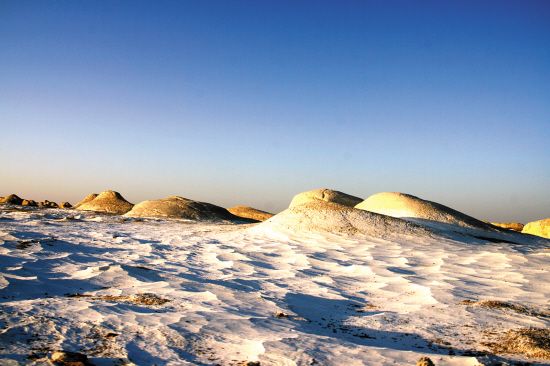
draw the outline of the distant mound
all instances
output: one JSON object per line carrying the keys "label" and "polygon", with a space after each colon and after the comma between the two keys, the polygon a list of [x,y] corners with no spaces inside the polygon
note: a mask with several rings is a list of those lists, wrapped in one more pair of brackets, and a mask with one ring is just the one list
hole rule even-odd
{"label": "distant mound", "polygon": [[323,189],[317,189],[300,193],[294,196],[289,206],[289,208],[310,202],[321,201],[336,203],[345,206],[349,207],[353,207],[362,201],[362,199],[342,192],[329,189],[321,188]]}
{"label": "distant mound", "polygon": [[58,204],[56,202],[48,201],[50,200],[45,200],[38,203],[38,206],[42,208],[59,208]]}
{"label": "distant mound", "polygon": [[522,233],[534,235],[550,239],[550,218],[545,218],[547,219],[543,219],[536,221],[527,223],[523,228]]}
{"label": "distant mound", "polygon": [[88,195],[74,206],[74,208],[78,208],[78,207],[95,199],[98,195],[99,194],[93,193],[92,193]]}
{"label": "distant mound", "polygon": [[72,208],[73,206],[68,202],[61,202],[59,205],[60,208]]}
{"label": "distant mound", "polygon": [[80,210],[102,212],[116,214],[123,214],[131,210],[133,206],[133,204],[124,199],[120,193],[113,191],[109,190],[101,193],[91,200],[87,202],[81,204],[76,208]]}
{"label": "distant mound", "polygon": [[491,222],[491,225],[506,229],[512,230],[517,232],[521,232],[523,230],[524,224],[515,222],[503,223],[495,222]]}
{"label": "distant mound", "polygon": [[175,218],[194,220],[232,220],[239,219],[224,208],[208,203],[195,201],[185,198],[177,196],[171,196],[161,199],[144,201],[137,204],[133,207],[131,211],[127,212],[125,216],[134,217],[152,217]]}
{"label": "distant mound", "polygon": [[38,203],[36,201],[32,200],[23,199],[21,205],[24,206],[33,207],[37,207],[38,205]]}
{"label": "distant mound", "polygon": [[359,204],[355,206],[358,209],[372,212],[394,217],[417,219],[443,223],[467,227],[477,228],[489,230],[495,229],[488,224],[448,207],[438,203],[425,200],[418,197],[407,194],[395,192],[383,192],[371,196]]}
{"label": "distant mound", "polygon": [[390,235],[407,233],[411,234],[428,235],[429,231],[422,227],[413,223],[404,220],[348,207],[340,204],[318,200],[312,200],[314,201],[292,206],[268,220],[258,225],[258,229],[266,228],[275,229],[289,229],[295,231],[314,231],[328,232],[338,234],[364,234],[379,237]]}
{"label": "distant mound", "polygon": [[0,201],[0,203],[7,204],[17,205],[21,205],[23,200],[20,197],[15,194],[11,194],[7,196],[2,198]]}
{"label": "distant mound", "polygon": [[234,215],[242,218],[255,220],[258,221],[265,221],[273,216],[273,214],[268,212],[256,209],[251,207],[238,205],[227,209],[228,211]]}

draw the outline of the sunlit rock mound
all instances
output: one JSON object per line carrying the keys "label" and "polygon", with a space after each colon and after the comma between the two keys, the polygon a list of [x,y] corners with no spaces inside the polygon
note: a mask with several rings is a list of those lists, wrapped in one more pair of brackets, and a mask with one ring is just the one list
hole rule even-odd
{"label": "sunlit rock mound", "polygon": [[224,208],[208,203],[196,201],[177,196],[170,196],[162,199],[144,201],[135,205],[125,216],[134,217],[149,217],[176,218],[194,220],[236,220],[240,219]]}
{"label": "sunlit rock mound", "polygon": [[83,199],[76,204],[75,204],[74,208],[77,208],[84,204],[89,202],[95,199],[98,195],[99,194],[93,193],[92,193],[88,195]]}
{"label": "sunlit rock mound", "polygon": [[11,194],[9,195],[1,198],[0,201],[1,204],[8,204],[17,205],[21,205],[23,200],[18,196],[15,194]]}
{"label": "sunlit rock mound", "polygon": [[363,201],[361,198],[350,195],[339,191],[323,188],[317,189],[300,193],[294,196],[289,206],[289,208],[310,202],[315,202],[320,201],[336,203],[348,207],[353,207],[359,203]]}
{"label": "sunlit rock mound", "polygon": [[319,200],[312,201],[292,206],[259,225],[254,229],[290,230],[296,232],[327,232],[335,234],[344,234],[348,235],[361,234],[378,237],[383,237],[397,233],[409,235],[430,235],[428,230],[414,223],[392,217],[356,209],[340,204]]}
{"label": "sunlit rock mound", "polygon": [[59,205],[55,202],[47,200],[45,200],[38,203],[38,206],[42,208],[59,208]]}
{"label": "sunlit rock mound", "polygon": [[77,208],[78,210],[91,211],[102,212],[116,214],[123,214],[131,210],[133,206],[133,204],[129,202],[119,193],[114,191],[109,190],[103,192],[98,195],[93,199],[85,203],[80,204]]}
{"label": "sunlit rock mound", "polygon": [[440,223],[490,230],[494,229],[491,225],[455,210],[451,208],[435,202],[425,200],[418,197],[407,194],[395,192],[383,192],[371,196],[354,207],[358,209],[372,212],[394,217],[409,219],[426,224],[435,223]]}
{"label": "sunlit rock mound", "polygon": [[60,208],[64,208],[66,209],[74,207],[68,202],[61,202],[59,205]]}
{"label": "sunlit rock mound", "polygon": [[515,222],[502,223],[498,222],[491,222],[491,225],[506,229],[511,230],[518,232],[520,232],[523,230],[524,224]]}
{"label": "sunlit rock mound", "polygon": [[229,208],[228,207],[228,211],[234,215],[242,218],[249,219],[257,221],[264,221],[272,217],[274,215],[268,212],[256,209],[248,206],[243,206],[240,205]]}
{"label": "sunlit rock mound", "polygon": [[536,221],[527,223],[523,228],[522,233],[534,235],[539,236],[545,238],[550,238],[550,218],[545,218],[547,219],[543,219]]}

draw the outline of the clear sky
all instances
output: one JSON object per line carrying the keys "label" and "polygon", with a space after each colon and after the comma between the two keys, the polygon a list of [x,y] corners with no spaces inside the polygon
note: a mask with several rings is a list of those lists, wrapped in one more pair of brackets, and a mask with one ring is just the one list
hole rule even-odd
{"label": "clear sky", "polygon": [[3,135],[0,145],[0,196],[13,192],[27,198],[76,201],[89,193],[113,188],[133,202],[175,194],[224,206],[245,204],[272,211],[284,209],[295,193],[319,187],[332,188],[363,197],[382,191],[402,191],[445,204],[482,219],[527,221],[550,216],[550,2],[546,1],[220,1],[4,1],[0,1],[0,125]]}

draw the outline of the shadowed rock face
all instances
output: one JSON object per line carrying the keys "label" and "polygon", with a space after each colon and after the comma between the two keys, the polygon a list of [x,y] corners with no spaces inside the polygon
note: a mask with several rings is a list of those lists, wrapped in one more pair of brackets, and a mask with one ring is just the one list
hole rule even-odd
{"label": "shadowed rock face", "polygon": [[0,201],[0,203],[17,205],[21,205],[23,200],[21,198],[14,194],[11,194],[7,196],[2,198]]}
{"label": "shadowed rock face", "polygon": [[131,210],[133,206],[133,204],[129,202],[119,193],[114,191],[109,190],[101,193],[91,200],[87,202],[81,204],[76,208],[80,210],[102,212],[116,214],[123,214]]}
{"label": "shadowed rock face", "polygon": [[64,208],[72,208],[72,205],[68,202],[63,202],[61,203],[60,203],[59,207]]}
{"label": "shadowed rock face", "polygon": [[359,203],[362,202],[362,198],[357,197],[338,191],[323,188],[321,189],[317,189],[300,193],[294,196],[289,206],[289,208],[300,205],[305,203],[317,201],[322,201],[336,203],[345,206],[349,207],[353,207]]}
{"label": "shadowed rock face", "polygon": [[550,239],[550,218],[547,218],[536,221],[528,223],[523,227],[522,233],[534,235]]}
{"label": "shadowed rock face", "polygon": [[512,230],[517,232],[521,232],[524,226],[522,223],[512,222],[507,223],[491,222],[491,226],[492,225],[502,228]]}
{"label": "shadowed rock face", "polygon": [[24,206],[34,207],[38,206],[38,203],[36,201],[32,200],[23,199],[21,205]]}
{"label": "shadowed rock face", "polygon": [[78,207],[95,199],[98,195],[99,194],[93,193],[92,193],[88,195],[82,200],[75,205],[74,208],[78,208]]}
{"label": "shadowed rock face", "polygon": [[228,209],[228,211],[234,215],[242,218],[255,220],[258,221],[264,221],[272,217],[274,215],[271,213],[246,206],[242,206],[238,205],[240,206],[235,206]]}
{"label": "shadowed rock face", "polygon": [[419,219],[456,225],[467,227],[481,228],[487,230],[494,230],[495,228],[488,224],[462,213],[451,208],[435,202],[424,200],[418,197],[402,193],[394,192],[384,192],[370,196],[364,201],[355,206],[355,208],[394,217]]}
{"label": "shadowed rock face", "polygon": [[176,218],[194,220],[237,220],[239,219],[224,208],[208,203],[195,201],[185,198],[177,196],[171,196],[166,198],[155,200],[149,200],[138,203],[124,216],[135,217],[159,217]]}
{"label": "shadowed rock face", "polygon": [[39,207],[46,208],[57,208],[59,207],[57,203],[48,200],[44,200],[38,204]]}

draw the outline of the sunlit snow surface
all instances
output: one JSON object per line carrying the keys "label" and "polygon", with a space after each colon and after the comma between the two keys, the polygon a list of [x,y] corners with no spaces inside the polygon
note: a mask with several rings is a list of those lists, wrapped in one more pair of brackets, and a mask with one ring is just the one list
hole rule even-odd
{"label": "sunlit snow surface", "polygon": [[[3,208],[0,213],[0,364],[43,364],[48,352],[60,349],[85,353],[97,365],[127,364],[150,365],[237,365],[245,361],[260,361],[262,365],[355,365],[414,364],[420,356],[428,356],[438,365],[476,365],[482,362],[525,360],[519,355],[481,356],[471,352],[487,350],[484,344],[492,342],[509,329],[523,327],[549,327],[548,317],[514,313],[511,309],[490,309],[460,304],[463,300],[495,299],[509,301],[543,311],[548,310],[550,253],[546,245],[528,246],[502,243],[455,241],[439,237],[422,238],[406,235],[391,241],[366,237],[273,230],[266,226],[197,223],[169,220],[139,220],[65,210],[11,210]],[[132,295],[152,294],[169,301],[162,304],[149,304],[132,301]]]}

